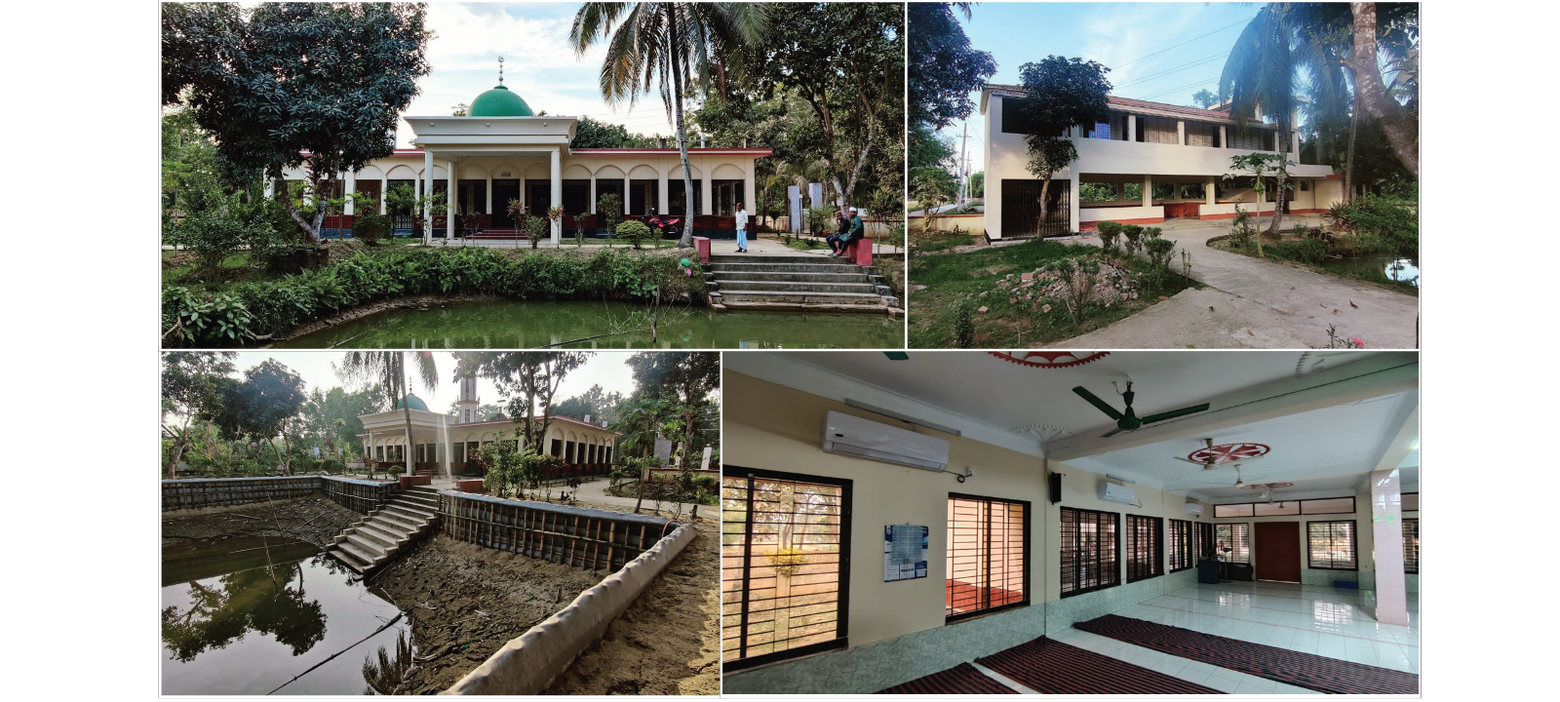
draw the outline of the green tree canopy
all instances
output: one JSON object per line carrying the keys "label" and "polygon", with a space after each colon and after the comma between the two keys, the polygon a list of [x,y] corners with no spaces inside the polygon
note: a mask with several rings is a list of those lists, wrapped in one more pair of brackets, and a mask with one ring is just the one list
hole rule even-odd
{"label": "green tree canopy", "polygon": [[455,378],[481,377],[493,380],[507,401],[507,410],[512,421],[520,425],[524,444],[541,452],[545,449],[543,442],[552,420],[554,398],[564,379],[594,356],[594,352],[457,352]]}
{"label": "green tree canopy", "polygon": [[961,11],[968,20],[971,3],[911,3],[908,7],[909,22],[908,107],[909,122],[914,125],[927,124],[935,131],[951,125],[954,121],[968,118],[975,106],[971,94],[980,90],[997,69],[997,63],[989,52],[974,50],[955,15],[955,10]]}
{"label": "green tree canopy", "polygon": [[571,148],[581,149],[590,148],[643,148],[652,146],[656,143],[653,138],[630,132],[622,125],[605,123],[588,117],[582,117],[578,120],[576,135],[570,143]]}
{"label": "green tree canopy", "polygon": [[582,394],[568,398],[556,405],[553,409],[554,414],[583,420],[587,415],[591,422],[602,426],[610,426],[616,422],[618,406],[626,400],[621,393],[604,391],[599,384],[593,386]]}
{"label": "green tree canopy", "polygon": [[1110,69],[1096,62],[1052,55],[1038,62],[1024,63],[1020,69],[1021,83],[1027,95],[1015,106],[1027,125],[1026,144],[1030,158],[1029,169],[1041,182],[1039,223],[1045,223],[1048,192],[1052,175],[1078,159],[1073,141],[1067,137],[1067,130],[1076,125],[1091,124],[1108,119],[1109,113],[1107,99],[1112,86],[1105,76]]}
{"label": "green tree canopy", "polygon": [[[358,170],[373,160],[392,155],[398,116],[418,93],[417,80],[430,71],[424,55],[430,33],[424,25],[424,5],[411,3],[263,3],[250,10],[228,3],[169,3],[162,5],[162,103],[189,105],[198,124],[215,138],[218,151],[239,173],[264,174],[279,182],[284,168],[305,166],[313,193],[334,192],[333,181],[338,173]],[[289,203],[293,218],[318,242],[324,207],[309,222]]]}
{"label": "green tree canopy", "polygon": [[236,352],[165,352],[162,356],[161,387],[161,411],[162,433],[173,445],[168,457],[167,477],[172,479],[183,452],[191,443],[191,426],[196,420],[210,417],[220,413],[225,383],[231,381],[229,375],[234,372],[233,360],[236,356]]}

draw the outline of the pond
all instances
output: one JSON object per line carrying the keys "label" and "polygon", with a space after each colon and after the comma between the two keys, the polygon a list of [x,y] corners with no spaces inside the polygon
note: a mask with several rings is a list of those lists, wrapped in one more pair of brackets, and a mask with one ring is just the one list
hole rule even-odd
{"label": "pond", "polygon": [[1350,274],[1364,279],[1382,282],[1395,282],[1411,285],[1416,288],[1420,286],[1420,272],[1410,259],[1399,259],[1386,255],[1326,260],[1321,264],[1321,268]]}
{"label": "pond", "polygon": [[556,348],[601,349],[661,348],[669,349],[732,348],[774,349],[819,348],[902,348],[904,321],[874,314],[814,314],[739,312],[718,313],[705,308],[663,307],[655,338],[648,329],[590,339],[625,327],[643,329],[649,307],[597,302],[537,302],[505,300],[449,303],[421,309],[399,309],[378,313],[295,338],[278,345],[287,348],[528,348],[579,340]]}
{"label": "pond", "polygon": [[162,695],[267,694],[283,685],[277,693],[327,695],[362,694],[366,688],[362,665],[383,646],[395,658],[397,635],[410,627],[405,618],[289,684],[289,680],[368,636],[397,615],[397,608],[370,588],[365,588],[352,573],[308,543],[274,538],[240,537],[181,545],[177,555],[165,554],[161,589]]}

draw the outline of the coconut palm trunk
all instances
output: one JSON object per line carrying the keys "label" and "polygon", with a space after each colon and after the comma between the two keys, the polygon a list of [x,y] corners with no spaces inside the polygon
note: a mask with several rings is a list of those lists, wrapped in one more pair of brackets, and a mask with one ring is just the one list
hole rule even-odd
{"label": "coconut palm trunk", "polygon": [[1351,3],[1354,50],[1351,57],[1361,64],[1352,66],[1356,80],[1356,99],[1381,126],[1398,160],[1418,180],[1419,174],[1417,120],[1400,104],[1390,98],[1375,62],[1378,55],[1376,3]]}

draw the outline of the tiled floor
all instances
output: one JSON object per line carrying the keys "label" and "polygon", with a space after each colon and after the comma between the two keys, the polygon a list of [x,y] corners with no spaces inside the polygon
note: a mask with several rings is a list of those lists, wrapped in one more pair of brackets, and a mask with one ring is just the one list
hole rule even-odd
{"label": "tiled floor", "polygon": [[[1372,615],[1372,593],[1347,592],[1329,587],[1259,582],[1194,585],[1119,611],[1118,615],[1380,667],[1414,673],[1419,673],[1419,619],[1417,594],[1408,593],[1409,626],[1379,625]],[[1317,694],[1309,690],[1166,654],[1071,628],[1050,638],[1229,693],[1250,694]],[[1008,684],[1013,683],[989,671],[982,671]]]}

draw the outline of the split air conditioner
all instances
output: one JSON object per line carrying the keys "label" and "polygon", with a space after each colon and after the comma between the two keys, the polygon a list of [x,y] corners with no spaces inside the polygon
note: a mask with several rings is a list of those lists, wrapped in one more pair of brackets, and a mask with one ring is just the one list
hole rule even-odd
{"label": "split air conditioner", "polygon": [[1135,490],[1130,487],[1109,482],[1102,481],[1099,485],[1099,499],[1107,501],[1129,504],[1135,504]]}
{"label": "split air conditioner", "polygon": [[949,444],[945,440],[830,410],[827,415],[822,447],[823,451],[942,472],[948,464]]}
{"label": "split air conditioner", "polygon": [[1189,502],[1185,504],[1185,512],[1189,515],[1200,516],[1205,512],[1202,504],[1193,502]]}

